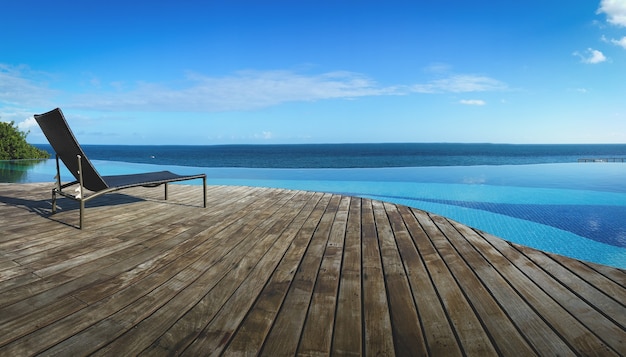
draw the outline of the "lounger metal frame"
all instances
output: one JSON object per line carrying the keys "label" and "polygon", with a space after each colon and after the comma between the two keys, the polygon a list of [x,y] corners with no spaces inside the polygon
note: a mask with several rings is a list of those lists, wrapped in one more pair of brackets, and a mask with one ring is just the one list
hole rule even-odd
{"label": "lounger metal frame", "polygon": [[[203,182],[203,208],[206,208],[206,175],[203,174],[192,177],[187,176],[178,180],[157,181],[144,183],[135,185],[130,185],[117,187],[113,187],[96,192],[85,197],[85,189],[83,185],[82,169],[81,160],[81,156],[77,155],[79,170],[78,175],[80,180],[62,184],[61,181],[59,159],[58,155],[55,155],[56,161],[56,168],[57,172],[56,179],[56,186],[52,190],[52,214],[56,213],[57,209],[56,200],[57,202],[57,195],[59,195],[79,202],[80,206],[79,228],[83,229],[83,220],[85,207],[85,203],[90,200],[99,196],[126,188],[141,186],[144,187],[157,187],[162,184],[164,187],[164,199],[168,200],[168,183],[173,182],[187,180],[195,178],[202,178]],[[62,190],[75,185],[78,184],[78,194],[73,195]]]}
{"label": "lounger metal frame", "polygon": [[[104,194],[132,187],[157,187],[164,184],[164,199],[168,199],[168,183],[196,179],[203,179],[203,207],[206,208],[206,174],[190,175],[182,176],[166,171],[131,175],[101,176],[84,154],[66,122],[60,109],[56,109],[47,113],[35,116],[43,131],[55,151],[56,167],[56,181],[55,186],[52,190],[52,214],[57,212],[57,196],[59,195],[79,202],[80,208],[79,228],[83,229],[85,203]],[[59,159],[61,158],[76,180],[62,185]],[[54,128],[48,123],[40,123],[41,117],[50,115],[57,121]],[[91,178],[92,184],[85,185],[85,179],[83,169],[83,162],[87,165],[88,176]],[[71,145],[71,152],[75,153],[76,166],[72,163],[72,159],[68,155],[67,145]],[[62,190],[78,184],[75,195]],[[91,185],[90,193],[87,197],[85,191]],[[65,152],[65,157],[60,157],[59,151]],[[69,143],[57,142],[61,139],[69,141]],[[119,181],[123,183],[111,184],[111,182]]]}

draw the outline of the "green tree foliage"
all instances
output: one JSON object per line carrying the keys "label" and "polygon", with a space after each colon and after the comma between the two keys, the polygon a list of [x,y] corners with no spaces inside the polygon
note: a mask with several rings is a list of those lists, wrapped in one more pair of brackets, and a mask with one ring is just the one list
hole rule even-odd
{"label": "green tree foliage", "polygon": [[27,143],[26,138],[29,132],[23,132],[18,129],[14,122],[7,123],[5,122],[0,122],[0,160],[31,159],[46,159],[50,157],[49,153],[43,150],[37,148]]}

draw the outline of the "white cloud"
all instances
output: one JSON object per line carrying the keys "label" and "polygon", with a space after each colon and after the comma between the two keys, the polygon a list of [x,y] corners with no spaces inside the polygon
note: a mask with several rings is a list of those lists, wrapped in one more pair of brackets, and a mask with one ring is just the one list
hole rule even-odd
{"label": "white cloud", "polygon": [[619,40],[612,39],[611,42],[612,43],[621,47],[625,49],[626,49],[626,35]]}
{"label": "white cloud", "polygon": [[450,92],[454,93],[471,92],[497,91],[506,90],[507,88],[506,84],[495,79],[489,77],[477,75],[453,75],[449,77],[432,81],[426,84],[420,84],[411,86],[412,91],[420,93],[435,93]]}
{"label": "white cloud", "polygon": [[32,116],[28,118],[19,123],[18,124],[18,128],[23,131],[27,131],[31,129],[31,128],[35,128],[39,126],[38,125],[35,119]]}
{"label": "white cloud", "polygon": [[486,103],[484,100],[468,99],[463,99],[465,100],[460,100],[459,103],[466,105],[482,106],[487,104]]}
{"label": "white cloud", "polygon": [[586,53],[581,53],[577,51],[572,54],[582,59],[581,60],[581,62],[588,64],[596,64],[601,63],[606,61],[607,59],[601,51],[592,49],[593,48],[589,48],[584,52]]}
{"label": "white cloud", "polygon": [[20,108],[14,108],[0,105],[0,122],[13,122],[22,130],[29,130],[32,128],[37,128],[38,126],[34,120],[32,111]]}
{"label": "white cloud", "polygon": [[596,13],[603,13],[607,15],[607,21],[612,24],[619,26],[626,27],[626,1],[622,0],[603,0],[600,2],[600,6]]}

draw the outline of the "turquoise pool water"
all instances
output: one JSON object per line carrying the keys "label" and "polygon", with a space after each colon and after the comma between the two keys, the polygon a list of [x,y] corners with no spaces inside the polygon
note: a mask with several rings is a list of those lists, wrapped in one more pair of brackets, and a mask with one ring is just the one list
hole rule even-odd
{"label": "turquoise pool water", "polygon": [[[209,184],[259,186],[341,193],[377,199],[410,206],[436,213],[511,241],[558,254],[626,269],[626,164],[614,163],[582,163],[526,165],[343,169],[273,169],[217,168],[137,164],[93,160],[102,175],[142,172],[167,169],[181,174],[207,172]],[[18,165],[0,162],[0,178],[6,182],[52,182],[55,171],[54,160]],[[69,181],[69,173],[65,170],[61,177]]]}

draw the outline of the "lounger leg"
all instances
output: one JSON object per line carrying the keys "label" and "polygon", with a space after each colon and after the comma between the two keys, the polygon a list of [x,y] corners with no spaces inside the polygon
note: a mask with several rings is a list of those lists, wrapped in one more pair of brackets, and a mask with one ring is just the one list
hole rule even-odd
{"label": "lounger leg", "polygon": [[82,229],[83,227],[83,220],[85,205],[85,203],[81,198],[80,203],[80,213],[79,224],[79,228]]}
{"label": "lounger leg", "polygon": [[56,174],[55,178],[56,182],[56,188],[52,188],[52,214],[56,213],[56,194],[62,190],[61,185],[60,171],[59,158],[58,154],[55,154],[56,166]]}
{"label": "lounger leg", "polygon": [[206,177],[203,177],[203,207],[206,208]]}
{"label": "lounger leg", "polygon": [[52,212],[53,214],[56,213],[56,189],[53,189],[52,192]]}

